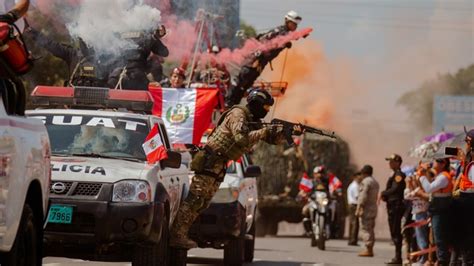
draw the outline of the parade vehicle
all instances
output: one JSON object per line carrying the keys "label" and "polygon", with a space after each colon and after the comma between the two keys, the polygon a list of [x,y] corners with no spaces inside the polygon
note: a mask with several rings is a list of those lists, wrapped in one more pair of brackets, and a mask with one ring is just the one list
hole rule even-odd
{"label": "parade vehicle", "polygon": [[[38,109],[27,112],[27,116],[42,120],[46,126],[50,137],[52,150],[52,181],[50,189],[51,204],[44,236],[45,255],[104,261],[131,261],[133,265],[174,265],[172,251],[168,247],[170,227],[189,187],[189,170],[181,161],[181,155],[171,149],[165,126],[161,118],[149,114],[154,103],[148,91],[109,90],[105,88],[69,87],[45,87],[39,86],[33,91],[31,99]],[[159,135],[159,139],[152,145],[163,145],[166,150],[167,158],[151,164],[147,162],[147,157],[142,146],[154,128]],[[40,109],[46,107],[51,109]]]}
{"label": "parade vehicle", "polygon": [[207,248],[224,249],[224,265],[242,265],[243,262],[252,262],[254,257],[255,233],[255,213],[257,205],[257,178],[261,173],[260,167],[252,164],[251,158],[247,155],[243,155],[239,161],[231,161],[228,166],[226,175],[217,192],[211,201],[210,206],[202,212],[193,225],[190,230],[190,237],[197,242],[200,248]]}
{"label": "parade vehicle", "polygon": [[26,91],[19,76],[31,69],[31,62],[28,51],[22,39],[18,27],[14,24],[16,20],[26,14],[29,6],[29,0],[18,1],[12,10],[0,16],[0,176],[0,265],[41,265],[42,257],[42,246],[43,224],[47,214],[49,185],[51,172],[50,167],[50,145],[46,128],[40,121],[24,118]]}
{"label": "parade vehicle", "polygon": [[50,166],[50,144],[45,126],[37,120],[14,115],[9,115],[6,111],[3,100],[3,91],[0,87],[0,265],[41,265],[43,226],[48,206],[48,197],[51,171]]}

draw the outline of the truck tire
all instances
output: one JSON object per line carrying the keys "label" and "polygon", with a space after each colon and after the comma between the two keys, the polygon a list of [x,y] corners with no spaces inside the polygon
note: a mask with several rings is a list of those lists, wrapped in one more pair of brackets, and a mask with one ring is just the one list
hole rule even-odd
{"label": "truck tire", "polygon": [[246,226],[245,217],[243,217],[242,220],[241,228],[239,237],[232,239],[229,243],[225,245],[224,250],[224,265],[235,266],[239,266],[243,265],[245,250],[245,240]]}
{"label": "truck tire", "polygon": [[42,241],[39,239],[41,227],[37,223],[32,209],[27,202],[25,203],[22,214],[17,234],[12,248],[9,252],[1,254],[0,259],[0,265],[23,266],[40,266],[42,261],[41,246]]}
{"label": "truck tire", "polygon": [[247,239],[245,240],[244,253],[244,262],[249,263],[251,263],[252,262],[254,258],[255,246],[255,240],[256,234],[255,230],[256,226],[255,224],[255,220],[254,220],[248,234],[252,235],[253,237],[253,239]]}
{"label": "truck tire", "polygon": [[168,265],[171,266],[186,266],[187,260],[187,251],[186,249],[170,248],[169,249],[169,261]]}
{"label": "truck tire", "polygon": [[132,262],[132,266],[148,266],[163,265],[167,265],[168,250],[169,236],[169,221],[165,214],[163,221],[161,231],[161,235],[160,240],[158,244],[140,245],[136,245],[133,255]]}

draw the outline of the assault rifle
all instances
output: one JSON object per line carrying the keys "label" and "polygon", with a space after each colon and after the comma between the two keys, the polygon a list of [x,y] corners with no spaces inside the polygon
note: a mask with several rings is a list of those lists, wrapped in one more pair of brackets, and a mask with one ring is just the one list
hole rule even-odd
{"label": "assault rifle", "polygon": [[293,133],[293,130],[295,126],[299,126],[303,132],[315,134],[331,138],[336,139],[335,133],[326,131],[325,130],[309,126],[299,123],[295,123],[275,118],[273,119],[272,119],[270,123],[262,123],[263,126],[272,127],[282,127],[285,138],[289,145],[294,145],[294,142],[292,137]]}

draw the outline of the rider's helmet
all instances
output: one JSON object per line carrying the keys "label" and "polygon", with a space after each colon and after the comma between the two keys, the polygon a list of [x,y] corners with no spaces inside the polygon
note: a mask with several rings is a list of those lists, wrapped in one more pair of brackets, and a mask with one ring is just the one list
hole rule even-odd
{"label": "rider's helmet", "polygon": [[313,172],[315,174],[324,174],[326,171],[326,169],[324,165],[322,165],[314,167]]}
{"label": "rider's helmet", "polygon": [[268,91],[263,89],[258,88],[252,90],[247,97],[247,105],[250,111],[254,117],[256,119],[260,119],[264,118],[270,109],[270,107],[274,104],[274,100],[272,96]]}

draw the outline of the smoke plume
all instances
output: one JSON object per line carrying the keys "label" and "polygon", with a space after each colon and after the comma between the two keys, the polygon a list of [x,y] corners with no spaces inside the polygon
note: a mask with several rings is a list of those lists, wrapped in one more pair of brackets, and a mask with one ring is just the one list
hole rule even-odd
{"label": "smoke plume", "polygon": [[124,49],[136,48],[136,44],[131,41],[122,38],[120,34],[131,32],[145,32],[149,33],[158,27],[161,20],[161,12],[157,9],[144,4],[142,0],[103,0],[99,1],[93,0],[84,0],[80,2],[78,16],[72,20],[75,21],[67,25],[70,33],[73,37],[80,37],[89,45],[93,47],[98,54],[121,54]]}

